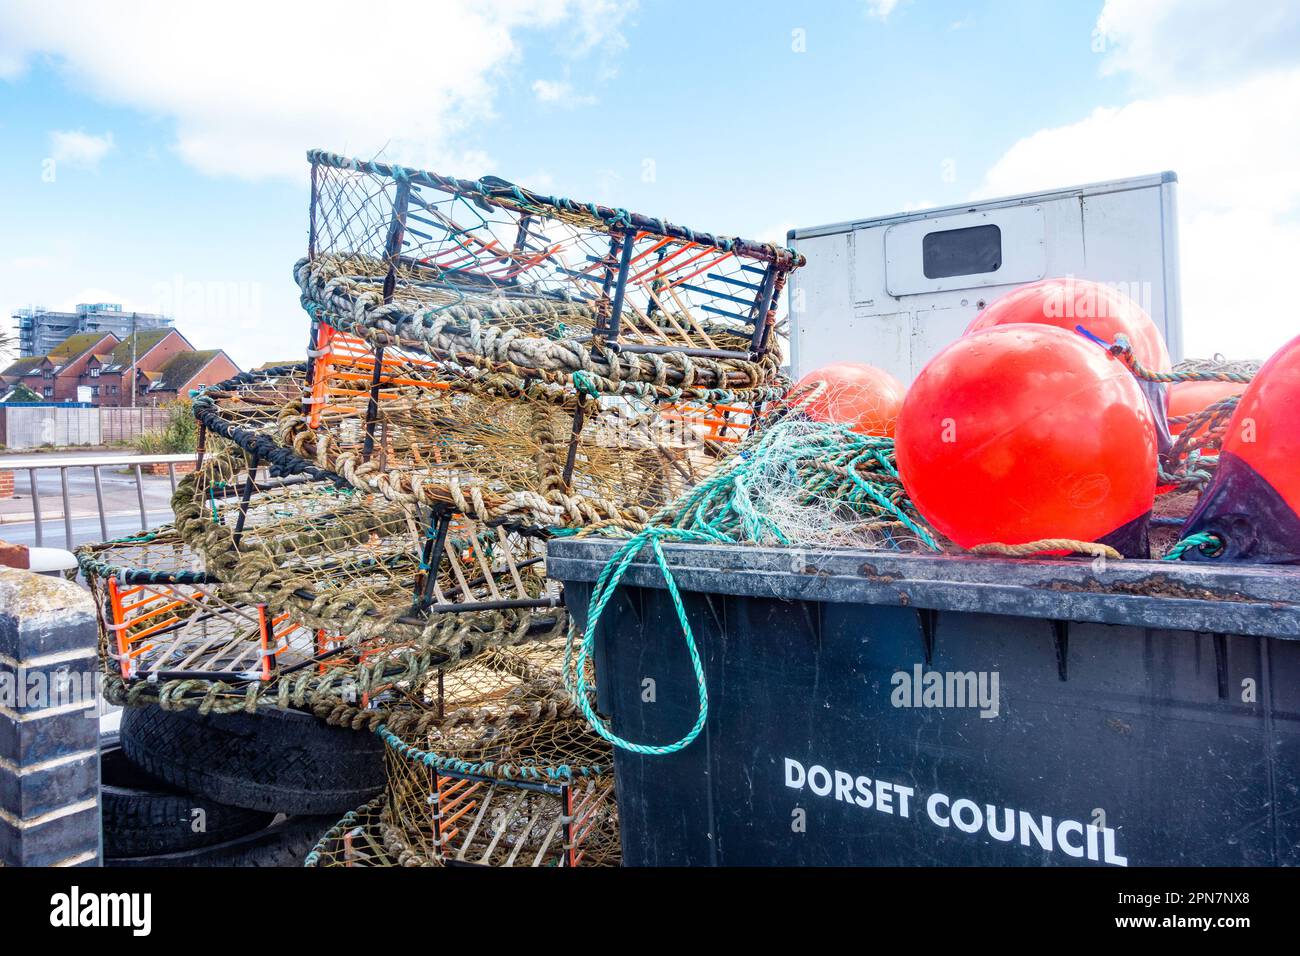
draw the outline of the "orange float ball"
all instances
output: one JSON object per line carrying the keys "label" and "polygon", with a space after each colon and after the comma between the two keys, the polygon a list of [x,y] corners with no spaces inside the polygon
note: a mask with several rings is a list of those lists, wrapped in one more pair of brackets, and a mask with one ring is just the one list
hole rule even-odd
{"label": "orange float ball", "polygon": [[1104,284],[1076,278],[1058,278],[1041,280],[1018,288],[993,301],[967,326],[966,335],[996,326],[1017,323],[1045,324],[1074,332],[1079,325],[1109,343],[1113,343],[1118,334],[1124,334],[1133,348],[1134,356],[1146,367],[1159,371],[1170,370],[1170,358],[1162,335],[1148,314],[1131,298]]}
{"label": "orange float ball", "polygon": [[1263,364],[1243,393],[1224,434],[1220,453],[1239,459],[1278,493],[1294,515],[1300,516],[1300,425],[1295,413],[1300,406],[1300,337],[1295,337]]}
{"label": "orange float ball", "polygon": [[1049,326],[1013,324],[968,334],[947,347],[926,366],[907,393],[897,425],[897,461],[904,487],[918,509],[936,529],[963,548],[988,543],[1020,544],[1055,537],[1094,542],[1150,513],[1154,498],[1157,455],[1153,413],[1128,368],[1082,336]]}
{"label": "orange float ball", "polygon": [[[1248,388],[1245,384],[1211,381],[1188,381],[1173,383],[1168,390],[1168,415],[1169,419],[1195,414],[1224,399],[1234,395],[1241,395]],[[1170,431],[1173,436],[1178,436],[1186,429],[1186,423],[1170,422]],[[1195,435],[1204,433],[1206,429],[1205,424],[1197,428]]]}
{"label": "orange float ball", "polygon": [[863,363],[845,362],[825,366],[807,374],[796,383],[790,394],[802,412],[814,421],[848,425],[852,431],[862,434],[892,437],[906,391],[900,382],[886,371]]}
{"label": "orange float ball", "polygon": [[[1300,336],[1280,348],[1260,369],[1242,395],[1225,430],[1216,472],[1182,531],[1183,538],[1207,532],[1220,538],[1220,546],[1209,553],[1208,560],[1277,563],[1300,563],[1300,456],[1300,427],[1294,410],[1300,406]],[[1200,548],[1190,551],[1185,557],[1206,559]]]}

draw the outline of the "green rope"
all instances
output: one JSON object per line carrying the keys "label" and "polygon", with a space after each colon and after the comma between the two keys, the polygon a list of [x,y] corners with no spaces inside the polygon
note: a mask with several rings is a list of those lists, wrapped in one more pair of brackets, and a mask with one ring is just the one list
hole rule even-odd
{"label": "green rope", "polygon": [[[753,483],[774,472],[791,471],[805,504],[817,497],[833,498],[842,507],[878,522],[883,528],[895,523],[906,528],[930,550],[941,548],[903,493],[893,461],[893,441],[888,438],[860,435],[843,427],[789,420],[772,425],[683,497],[658,513],[646,528],[622,545],[598,576],[588,607],[587,622],[574,659],[575,637],[571,626],[564,667],[566,688],[596,733],[616,746],[643,755],[667,755],[687,747],[702,731],[708,715],[708,698],[703,663],[675,580],[663,550],[663,541],[723,544],[762,543],[793,544],[777,521],[756,507]],[[694,724],[684,736],[670,744],[633,743],[615,734],[593,708],[585,667],[593,655],[597,624],[629,566],[648,544],[662,576],[677,614],[698,686],[699,710]],[[878,480],[862,470],[869,464],[879,471]]]}
{"label": "green rope", "polygon": [[365,804],[349,811],[323,835],[306,857],[303,864],[304,867],[319,867],[329,845],[334,841],[340,839],[349,831],[355,828],[359,820],[380,812],[387,799],[387,793],[382,793]]}
{"label": "green rope", "polygon": [[1253,380],[1255,372],[1239,371],[1226,367],[1215,369],[1187,369],[1164,372],[1148,368],[1137,359],[1126,335],[1118,334],[1112,344],[1080,324],[1076,326],[1076,331],[1098,344],[1124,363],[1137,378],[1146,381],[1169,384],[1193,381],[1213,381],[1248,384]]}
{"label": "green rope", "polygon": [[569,764],[547,765],[527,763],[484,761],[478,762],[449,757],[421,749],[405,741],[390,730],[386,724],[381,724],[374,730],[387,746],[403,757],[436,770],[454,773],[508,780],[551,782],[571,781],[576,777],[602,776],[609,769],[599,764],[574,766]]}
{"label": "green rope", "polygon": [[583,370],[575,370],[572,374],[571,378],[576,389],[581,393],[594,397],[598,397],[600,393],[591,376]]}
{"label": "green rope", "polygon": [[1220,536],[1209,532],[1201,532],[1189,536],[1176,543],[1162,559],[1170,561],[1179,560],[1187,553],[1193,549],[1198,549],[1203,554],[1213,557],[1223,552],[1225,543]]}
{"label": "green rope", "polygon": [[[707,686],[703,666],[679,591],[662,549],[661,539],[716,543],[730,539],[706,531],[659,527],[648,527],[626,543],[602,571],[593,589],[583,638],[579,645],[576,660],[570,661],[574,634],[571,627],[565,662],[566,685],[594,731],[615,746],[642,755],[666,755],[679,751],[693,742],[705,726],[708,712]],[[697,683],[699,705],[697,718],[689,731],[672,744],[656,745],[635,743],[618,736],[595,711],[587,682],[586,665],[594,650],[596,627],[608,601],[615,591],[628,567],[647,543],[651,546],[655,560],[664,578],[684,636]],[[570,673],[576,678],[570,683]]]}

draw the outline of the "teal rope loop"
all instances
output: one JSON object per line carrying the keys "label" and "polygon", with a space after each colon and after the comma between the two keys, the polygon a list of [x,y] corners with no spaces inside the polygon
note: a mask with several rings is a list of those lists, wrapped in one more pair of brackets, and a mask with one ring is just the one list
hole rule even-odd
{"label": "teal rope loop", "polygon": [[1215,557],[1224,550],[1225,543],[1219,535],[1207,532],[1201,532],[1187,537],[1176,543],[1162,559],[1169,561],[1180,560],[1183,556],[1194,548],[1209,557]]}
{"label": "teal rope loop", "polygon": [[[582,640],[578,646],[576,660],[570,661],[573,637],[571,624],[564,668],[567,688],[595,732],[615,746],[642,755],[668,755],[679,751],[690,745],[704,728],[708,713],[708,692],[703,666],[679,591],[662,549],[662,538],[682,542],[730,542],[728,537],[712,531],[652,526],[643,530],[623,545],[602,571],[593,589]],[[597,624],[609,600],[615,592],[627,569],[647,543],[663,576],[684,636],[698,688],[698,715],[691,729],[677,741],[664,745],[636,743],[616,735],[594,709],[586,675],[586,665],[593,652]]]}
{"label": "teal rope loop", "polygon": [[387,746],[403,757],[433,769],[454,773],[508,780],[559,783],[571,781],[576,777],[600,776],[607,772],[607,768],[600,764],[572,766],[567,764],[551,765],[540,765],[528,763],[499,763],[492,761],[472,762],[423,750],[408,743],[387,728],[386,724],[380,724],[375,731]]}
{"label": "teal rope loop", "polygon": [[582,393],[594,397],[598,397],[600,393],[595,383],[586,371],[580,369],[574,371],[571,376],[574,385],[577,390]]}
{"label": "teal rope loop", "polygon": [[[654,516],[647,527],[623,544],[602,570],[591,593],[585,630],[574,654],[575,637],[571,627],[565,659],[565,688],[596,733],[619,748],[646,755],[669,755],[689,745],[703,729],[708,715],[708,698],[703,665],[675,579],[663,552],[663,541],[723,544],[758,543],[792,545],[777,519],[761,511],[761,498],[752,487],[772,474],[788,471],[792,489],[800,485],[808,500],[820,496],[832,498],[850,510],[885,527],[896,521],[931,550],[941,550],[934,536],[905,497],[893,459],[893,439],[856,434],[841,426],[792,421],[776,423],[718,467],[709,477]],[[599,619],[630,565],[648,544],[675,608],[697,682],[700,705],[695,723],[679,741],[661,745],[635,743],[617,736],[592,708],[585,667],[592,656]],[[875,461],[881,470],[873,477],[858,466]],[[886,538],[896,549],[900,544],[889,534]]]}

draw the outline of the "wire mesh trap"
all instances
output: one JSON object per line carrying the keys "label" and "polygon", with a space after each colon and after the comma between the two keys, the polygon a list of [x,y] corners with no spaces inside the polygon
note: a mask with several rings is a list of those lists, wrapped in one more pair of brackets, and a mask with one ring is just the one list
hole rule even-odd
{"label": "wire mesh trap", "polygon": [[637,525],[699,478],[699,467],[744,433],[759,405],[784,393],[771,331],[777,298],[788,274],[802,259],[777,246],[719,237],[605,207],[540,196],[499,180],[463,181],[380,163],[363,163],[319,151],[313,153],[310,254],[295,269],[311,317],[308,412],[283,426],[281,442],[315,464],[391,497],[447,506],[479,519],[506,518],[542,526]]}
{"label": "wire mesh trap", "polygon": [[[313,403],[307,413],[281,417],[278,440],[302,459],[390,500],[450,509],[475,519],[548,529],[614,525],[631,529],[642,525],[653,512],[697,483],[749,428],[753,405],[732,400],[716,408],[682,402],[663,408],[635,396],[598,397],[575,388],[534,383],[522,388],[506,378],[444,367],[434,369],[422,358],[409,365],[387,353],[384,382],[373,402],[353,388],[356,377],[368,377],[370,370],[325,349],[314,366]],[[369,403],[366,416],[356,414],[362,399]]]}
{"label": "wire mesh trap", "polygon": [[291,621],[286,614],[270,615],[264,605],[252,605],[228,598],[172,528],[166,528],[81,549],[81,566],[96,597],[101,615],[105,659],[115,665],[124,680],[166,680],[191,678],[240,682],[270,679],[273,663],[295,668],[320,656],[323,667],[329,640]]}
{"label": "wire mesh trap", "polygon": [[464,709],[425,736],[437,750],[422,750],[381,731],[388,745],[388,801],[382,818],[389,827],[387,844],[404,859],[497,866],[616,865],[618,861],[617,819],[609,747],[591,732],[584,719],[573,714],[467,722]]}
{"label": "wire mesh trap", "polygon": [[355,703],[374,687],[385,687],[414,675],[410,661],[382,646],[367,646],[333,630],[309,627],[286,611],[242,600],[202,567],[202,563],[173,527],[164,527],[126,538],[80,548],[79,564],[94,596],[99,623],[100,660],[107,679],[106,690],[117,703],[148,703],[163,699],[178,706],[214,706],[219,710],[258,704],[303,706],[324,700]]}
{"label": "wire mesh trap", "polygon": [[[349,484],[396,502],[454,512],[471,519],[536,529],[577,528],[611,525],[634,531],[656,510],[694,485],[749,432],[758,403],[747,401],[664,403],[632,396],[599,397],[576,388],[534,382],[525,387],[514,380],[390,349],[380,363],[354,339],[321,325],[329,344],[315,355],[306,380],[297,372],[268,380],[263,374],[247,374],[202,391],[193,406],[205,435],[228,437],[279,475],[295,474]],[[435,523],[441,514],[417,519]]]}
{"label": "wire mesh trap", "polygon": [[[768,357],[774,308],[789,272],[804,260],[777,245],[713,235],[621,210],[538,194],[492,176],[470,182],[384,163],[358,161],[316,149],[310,152],[312,191],[308,257],[295,268],[305,304],[342,319],[341,330],[375,329],[421,341],[429,355],[463,361],[505,362],[531,372],[584,370],[615,382],[628,378],[692,376],[721,387],[732,369],[748,376],[751,387],[769,382],[776,367]],[[699,360],[696,372],[682,358]],[[636,356],[661,357],[643,363]]]}
{"label": "wire mesh trap", "polygon": [[[621,859],[612,779],[587,780],[571,785],[533,787],[477,778],[436,775],[423,801],[416,792],[408,793],[401,778],[390,780],[388,792],[349,813],[324,834],[303,863],[308,867],[472,866],[618,866]],[[419,817],[402,823],[402,810],[410,810]]]}
{"label": "wire mesh trap", "polygon": [[[431,672],[399,699],[392,699],[393,707],[386,725],[388,734],[401,734],[449,753],[462,744],[466,732],[472,744],[483,726],[569,713],[559,693],[560,679],[557,662],[564,646],[562,641],[546,640],[513,646],[489,648],[474,657]],[[458,763],[458,769],[486,772],[478,763]]]}
{"label": "wire mesh trap", "polygon": [[260,369],[243,373],[225,381],[198,389],[191,399],[191,410],[199,426],[197,461],[201,463],[206,453],[209,435],[214,435],[245,446],[256,443],[268,451],[274,446],[265,440],[274,436],[277,423],[285,406],[297,406],[302,400],[307,384],[306,363]]}
{"label": "wire mesh trap", "polygon": [[417,768],[403,776],[400,771],[390,767],[389,800],[380,819],[386,846],[402,865],[470,865],[508,867],[521,866],[617,866],[622,859],[612,778],[583,779],[555,784],[512,782],[442,773]]}
{"label": "wire mesh trap", "polygon": [[402,865],[476,864],[493,866],[612,865],[618,860],[617,819],[612,787],[612,752],[565,698],[563,682],[567,640],[556,640],[489,650],[455,666],[440,669],[412,687],[401,702],[393,700],[385,723],[376,729],[387,745],[389,784],[377,827],[390,858]]}
{"label": "wire mesh trap", "polygon": [[557,588],[545,578],[542,563],[544,542],[535,535],[442,514],[438,521],[408,506],[330,482],[300,478],[264,478],[238,448],[210,453],[202,466],[181,482],[173,502],[179,534],[240,599],[291,613],[310,627],[347,634],[353,642],[382,647],[434,653],[433,663],[448,663],[495,644],[522,643],[552,634],[565,620]]}

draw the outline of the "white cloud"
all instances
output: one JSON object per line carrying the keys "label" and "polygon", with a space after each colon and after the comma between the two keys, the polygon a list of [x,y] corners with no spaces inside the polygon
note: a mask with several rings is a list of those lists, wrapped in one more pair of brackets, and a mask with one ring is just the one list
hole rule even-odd
{"label": "white cloud", "polygon": [[[412,21],[409,14],[379,11],[365,22],[364,37],[357,32],[357,5],[343,0],[276,2],[233,0],[215,6],[144,0],[127,5],[71,3],[67,0],[11,0],[0,17],[0,69],[42,54],[49,57],[75,86],[102,99],[173,119],[176,132],[174,150],[200,171],[253,178],[302,176],[305,150],[313,145],[368,156],[382,150],[395,161],[435,166],[453,151],[454,135],[472,120],[491,116],[495,82],[520,57],[519,31],[547,30],[570,55],[622,46],[621,29],[631,5],[627,0],[445,0]],[[437,36],[422,50],[417,37]]]}
{"label": "white cloud", "polygon": [[1105,74],[1129,74],[1141,90],[1218,85],[1252,74],[1295,63],[1300,44],[1300,3],[1264,0],[1107,0],[1095,26],[1106,53],[1102,69]]}
{"label": "white cloud", "polygon": [[22,272],[42,270],[47,270],[55,264],[55,259],[49,256],[37,255],[23,256],[12,259],[9,264],[12,269]]}
{"label": "white cloud", "polygon": [[595,96],[584,94],[578,94],[571,83],[566,80],[547,80],[539,78],[533,82],[531,88],[538,101],[545,104],[551,104],[570,109],[596,104],[597,100]]}
{"label": "white cloud", "polygon": [[87,134],[84,130],[56,131],[49,132],[51,154],[57,163],[84,169],[96,169],[102,158],[114,148],[113,134],[109,132],[99,135]]}
{"label": "white cloud", "polygon": [[16,78],[22,74],[25,65],[22,57],[0,50],[0,80],[8,80]]}
{"label": "white cloud", "polygon": [[754,236],[745,238],[752,238],[760,242],[768,242],[783,246],[787,245],[788,241],[787,237],[790,230],[798,227],[793,220],[785,220],[760,229]]}
{"label": "white cloud", "polygon": [[538,100],[544,103],[556,102],[563,99],[572,93],[572,88],[569,83],[561,81],[550,81],[542,79],[536,79],[532,85],[532,89]]}
{"label": "white cloud", "polygon": [[866,6],[867,16],[885,21],[898,5],[899,0],[865,0]]}
{"label": "white cloud", "polygon": [[107,303],[120,304],[125,311],[148,311],[137,303],[123,297],[118,291],[97,287],[86,287],[81,289],[73,295],[56,302],[52,308],[56,311],[75,311],[77,304],[90,303]]}
{"label": "white cloud", "polygon": [[531,190],[541,193],[552,193],[555,188],[555,178],[553,174],[547,170],[543,169],[539,169],[528,175],[524,181]]}
{"label": "white cloud", "polygon": [[624,25],[638,7],[637,0],[585,0],[576,5],[573,12],[574,26],[569,54],[573,56],[583,56],[596,49],[601,49],[608,54],[616,53],[626,48],[627,42],[623,32]]}
{"label": "white cloud", "polygon": [[1206,54],[1202,32],[1214,35],[1213,24],[1249,18],[1240,2],[1211,4],[1201,0],[1139,4],[1110,0],[1102,14],[1110,29],[1123,34],[1126,52],[1109,54],[1106,69],[1127,71],[1147,93],[1123,106],[1099,108],[1076,122],[1035,132],[1012,145],[988,171],[977,196],[1003,195],[1168,170],[1179,173],[1179,233],[1185,351],[1189,356],[1265,357],[1300,331],[1295,315],[1294,263],[1300,260],[1300,178],[1295,171],[1295,157],[1300,154],[1300,45],[1292,49],[1289,64],[1258,70],[1251,64],[1268,61],[1275,51],[1269,30],[1250,27],[1226,39],[1233,51],[1205,60],[1203,76],[1193,69],[1198,57]]}

